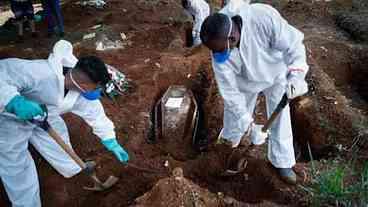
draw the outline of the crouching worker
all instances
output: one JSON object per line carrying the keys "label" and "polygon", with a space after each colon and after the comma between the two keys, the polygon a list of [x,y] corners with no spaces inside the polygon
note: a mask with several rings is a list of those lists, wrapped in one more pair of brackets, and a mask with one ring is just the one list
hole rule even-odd
{"label": "crouching worker", "polygon": [[[262,91],[266,98],[267,117],[273,112],[285,93],[290,100],[306,93],[308,89],[305,77],[309,68],[307,64],[305,47],[303,43],[304,34],[292,26],[273,8],[264,4],[246,4],[238,10],[238,14],[234,16],[227,13],[217,13],[208,17],[204,22],[201,29],[201,40],[212,52],[212,64],[219,90],[224,100],[224,115],[223,128],[221,140],[236,148],[239,144],[243,135],[250,131],[250,137],[262,134],[260,125],[253,125],[253,114],[258,94]],[[268,159],[277,170],[283,180],[291,184],[296,184],[296,175],[291,168],[296,164],[293,146],[293,136],[292,132],[289,106],[287,105],[272,124],[270,131],[268,146]],[[258,140],[255,136],[252,140]]]}
{"label": "crouching worker", "polygon": [[208,4],[205,0],[182,0],[182,5],[185,10],[193,17],[194,22],[192,32],[192,39],[193,45],[187,45],[190,46],[197,46],[201,44],[200,36],[200,32],[201,26],[206,17],[210,14],[210,8]]}
{"label": "crouching worker", "polygon": [[[67,112],[71,112],[81,117],[92,127],[93,133],[101,139],[101,143],[121,162],[127,162],[129,158],[128,154],[117,141],[113,122],[105,115],[103,107],[99,99],[103,90],[109,85],[110,91],[113,81],[103,61],[96,57],[83,57],[78,60],[72,53],[72,46],[68,41],[60,40],[54,46],[53,51],[47,60],[26,60],[13,58],[0,60],[0,87],[1,91],[0,100],[0,176],[13,207],[41,207],[38,177],[34,162],[28,150],[28,144],[31,143],[40,154],[61,174],[67,178],[72,177],[82,170],[44,130],[29,122],[36,116],[45,114],[40,104],[44,104],[48,107],[49,115],[48,122],[64,140],[71,147],[67,127],[60,115]],[[71,68],[63,73],[63,67]]]}

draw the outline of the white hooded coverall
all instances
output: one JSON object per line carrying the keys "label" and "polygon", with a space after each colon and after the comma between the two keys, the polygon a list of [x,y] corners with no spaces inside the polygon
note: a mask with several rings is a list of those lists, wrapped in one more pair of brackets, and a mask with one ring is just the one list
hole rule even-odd
{"label": "white hooded coverall", "polygon": [[100,101],[90,101],[84,98],[77,91],[70,91],[64,98],[64,77],[62,73],[62,62],[52,53],[47,60],[36,60],[8,59],[0,60],[0,90],[2,91],[0,97],[0,176],[13,207],[40,207],[41,203],[40,199],[38,177],[34,162],[28,150],[28,143],[31,143],[42,156],[61,174],[65,177],[70,177],[80,172],[80,168],[44,130],[28,122],[24,122],[17,119],[14,115],[4,112],[4,108],[15,95],[21,95],[40,104],[46,104],[49,110],[49,121],[51,125],[62,137],[67,144],[71,146],[67,129],[64,121],[60,116],[61,113],[71,112],[83,118],[92,128],[95,135],[101,138],[115,138],[114,125],[106,116]]}
{"label": "white hooded coverall", "polygon": [[[305,47],[303,43],[304,36],[300,31],[288,24],[275,9],[270,6],[263,4],[252,4],[243,6],[238,10],[238,14],[242,20],[242,24],[240,46],[231,50],[230,58],[224,63],[217,63],[212,59],[215,76],[220,92],[224,100],[224,109],[223,132],[222,137],[236,143],[248,129],[253,120],[252,116],[255,108],[257,98],[259,93],[263,92],[266,98],[267,115],[269,117],[276,107],[286,90],[287,78],[288,73],[292,71],[301,71],[300,76],[303,80],[309,68],[306,61],[306,54]],[[295,163],[292,132],[289,106],[287,105],[272,125],[270,132],[268,148],[268,158],[273,165],[277,168],[291,168]],[[231,18],[234,15],[228,14]]]}
{"label": "white hooded coverall", "polygon": [[194,23],[192,31],[193,42],[195,46],[201,44],[200,36],[200,32],[201,26],[203,22],[210,13],[210,8],[208,3],[204,0],[188,0],[188,5],[189,3],[188,9],[185,10],[191,15],[194,16]]}

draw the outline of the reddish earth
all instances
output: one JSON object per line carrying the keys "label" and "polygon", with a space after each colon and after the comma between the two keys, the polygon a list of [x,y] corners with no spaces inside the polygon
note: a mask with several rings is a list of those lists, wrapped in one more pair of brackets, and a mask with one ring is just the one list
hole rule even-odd
{"label": "reddish earth", "polygon": [[[223,102],[218,92],[212,72],[208,50],[201,48],[191,51],[184,47],[187,27],[186,18],[176,0],[143,1],[109,0],[106,9],[82,8],[69,0],[64,6],[63,11],[65,17],[66,39],[72,41],[77,55],[97,55],[107,63],[123,71],[134,84],[133,90],[113,102],[107,100],[103,101],[107,114],[115,124],[119,140],[130,153],[131,163],[161,173],[150,173],[124,166],[116,161],[114,157],[108,153],[92,134],[90,129],[79,118],[69,114],[65,116],[74,149],[84,159],[96,160],[98,167],[98,175],[103,178],[113,175],[120,177],[119,183],[108,191],[96,193],[83,190],[83,186],[90,184],[89,180],[81,175],[66,179],[57,174],[46,161],[33,151],[39,174],[43,206],[71,206],[75,207],[94,206],[102,207],[119,206],[289,206],[306,206],[304,194],[296,188],[280,181],[275,171],[265,159],[266,146],[250,148],[248,144],[240,148],[236,156],[248,158],[248,167],[244,173],[233,177],[221,177],[218,173],[225,164],[226,156],[229,152],[225,149],[218,149],[212,145],[222,127]],[[330,4],[322,2],[314,3],[301,1],[282,1],[278,5],[286,17],[306,34],[306,43],[311,71],[308,77],[311,91],[309,95],[311,104],[301,108],[297,103],[292,105],[293,125],[295,137],[306,160],[306,144],[311,143],[313,154],[319,158],[334,156],[336,143],[348,147],[352,145],[352,137],[358,132],[354,124],[358,110],[364,111],[360,114],[363,120],[367,111],[366,104],[351,86],[353,74],[351,67],[354,53],[349,38],[335,27],[332,16],[328,13]],[[170,85],[184,85],[191,89],[200,105],[204,115],[199,135],[209,139],[209,146],[206,152],[189,155],[179,159],[175,156],[175,149],[167,150],[168,146],[159,140],[154,144],[148,144],[150,114],[155,102]],[[27,40],[21,44],[10,41],[15,37],[9,36],[0,38],[0,57],[46,58],[55,39],[45,39],[45,25],[38,25],[41,32],[40,38]],[[121,31],[125,33],[132,45],[120,50],[97,52],[95,48],[95,41],[103,34],[114,40],[119,39]],[[308,182],[310,177],[307,172],[307,163],[299,162],[295,167],[299,182],[303,184]],[[97,32],[97,39],[82,41],[83,35],[95,31],[90,28],[97,24],[102,24],[103,28]],[[170,173],[176,167],[181,167],[184,172],[184,178],[178,180]],[[263,122],[264,108],[262,98],[256,113],[259,121]],[[0,188],[0,206],[9,206],[4,190]],[[192,146],[181,146],[184,150]],[[168,167],[164,166],[165,162],[169,163]],[[176,136],[170,138],[176,140]]]}

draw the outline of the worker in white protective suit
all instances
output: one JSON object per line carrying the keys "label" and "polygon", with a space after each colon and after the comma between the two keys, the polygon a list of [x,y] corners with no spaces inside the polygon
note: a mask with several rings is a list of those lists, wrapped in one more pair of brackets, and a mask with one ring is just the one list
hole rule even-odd
{"label": "worker in white protective suit", "polygon": [[[264,4],[251,4],[243,6],[235,16],[220,12],[209,16],[204,22],[201,29],[201,40],[212,52],[212,64],[219,90],[224,100],[224,118],[221,139],[228,142],[234,148],[238,146],[242,137],[246,132],[250,133],[251,140],[258,140],[261,133],[261,126],[253,124],[253,114],[258,94],[262,91],[266,98],[267,115],[270,116],[285,93],[291,99],[303,95],[309,90],[304,78],[309,68],[307,64],[305,47],[303,43],[304,35],[300,31],[293,27],[272,7]],[[271,127],[268,145],[268,159],[278,171],[282,179],[292,184],[296,184],[296,176],[292,168],[295,164],[291,123],[289,106],[286,106]]]}
{"label": "worker in white protective suit", "polygon": [[[26,60],[13,58],[0,60],[0,88],[2,92],[0,96],[0,176],[13,207],[41,207],[38,178],[34,162],[28,150],[28,143],[32,144],[39,153],[62,175],[67,178],[72,177],[82,170],[44,130],[30,122],[34,117],[45,114],[40,104],[45,104],[49,112],[49,123],[62,137],[67,144],[71,146],[66,124],[60,116],[61,113],[71,112],[83,118],[93,129],[93,133],[99,137],[103,145],[116,156],[119,161],[127,162],[129,158],[128,154],[117,141],[113,123],[106,116],[102,105],[99,99],[106,84],[111,85],[111,78],[105,65],[98,57],[83,57],[78,60],[72,53],[72,46],[68,41],[60,40],[55,44],[52,52],[47,60]],[[71,68],[63,74],[63,67]]]}
{"label": "worker in white protective suit", "polygon": [[201,44],[200,36],[200,32],[201,26],[206,17],[209,16],[210,12],[210,8],[208,3],[204,0],[182,0],[182,5],[185,10],[193,17],[194,21],[193,29],[192,30],[193,46],[197,46]]}

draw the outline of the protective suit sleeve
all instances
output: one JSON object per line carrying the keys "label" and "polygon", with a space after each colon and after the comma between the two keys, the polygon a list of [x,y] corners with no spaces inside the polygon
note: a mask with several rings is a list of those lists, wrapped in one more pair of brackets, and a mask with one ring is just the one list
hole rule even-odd
{"label": "protective suit sleeve", "polygon": [[88,123],[88,124],[92,129],[94,134],[102,140],[109,139],[116,137],[115,131],[114,128],[115,128],[113,122],[107,117],[105,113],[102,105],[100,101],[99,100],[91,101],[88,100],[81,96],[79,96],[76,102],[73,106],[71,112],[79,116]]}
{"label": "protective suit sleeve", "polygon": [[256,12],[256,16],[253,17],[257,23],[257,25],[261,26],[269,42],[271,47],[277,50],[282,52],[284,56],[284,60],[287,65],[289,70],[288,72],[299,77],[299,78],[304,79],[308,71],[309,67],[307,63],[306,56],[306,51],[305,47],[303,43],[304,38],[304,34],[294,27],[289,24],[279,13],[278,11],[270,6],[261,4],[255,4],[252,6]]}
{"label": "protective suit sleeve", "polygon": [[247,130],[253,121],[252,114],[250,114],[247,108],[245,96],[240,92],[236,80],[236,76],[231,67],[232,67],[231,63],[227,62],[220,64],[215,63],[212,59],[215,76],[219,90],[224,100],[224,109],[223,138],[231,140],[236,140],[240,139]]}
{"label": "protective suit sleeve", "polygon": [[12,99],[14,97],[17,95],[19,95],[19,93],[16,87],[8,84],[4,81],[0,80],[0,89],[1,93],[0,98],[0,113],[4,111],[7,105]]}

